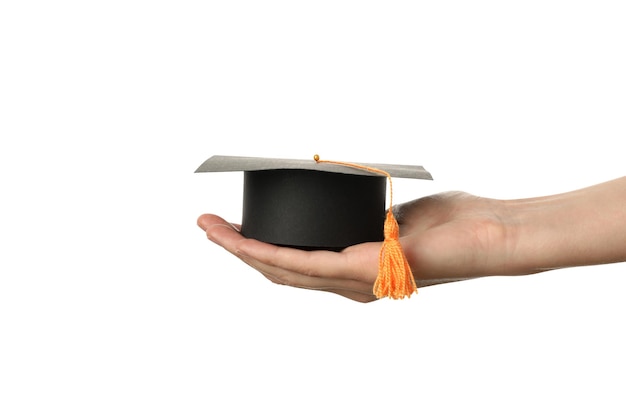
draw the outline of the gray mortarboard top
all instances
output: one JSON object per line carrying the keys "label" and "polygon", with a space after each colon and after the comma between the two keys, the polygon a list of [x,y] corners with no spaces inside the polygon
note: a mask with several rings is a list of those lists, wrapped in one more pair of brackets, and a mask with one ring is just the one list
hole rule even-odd
{"label": "gray mortarboard top", "polygon": [[[273,244],[311,250],[320,249],[337,251],[359,243],[383,240],[387,179],[385,175],[357,168],[314,160],[284,159],[216,155],[208,159],[197,168],[196,173],[244,171],[243,193],[242,235]],[[432,175],[421,166],[368,163],[357,163],[363,166],[384,171],[393,177],[432,180]]]}

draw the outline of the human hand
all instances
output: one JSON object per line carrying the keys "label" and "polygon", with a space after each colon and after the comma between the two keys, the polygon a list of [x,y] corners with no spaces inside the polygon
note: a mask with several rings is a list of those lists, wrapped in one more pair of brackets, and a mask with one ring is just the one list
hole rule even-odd
{"label": "human hand", "polygon": [[[394,211],[400,227],[400,241],[419,287],[449,282],[497,273],[506,267],[511,236],[503,216],[502,205],[498,200],[486,199],[459,192],[450,192],[423,198],[395,206]],[[382,242],[370,242],[351,246],[340,252],[320,251],[307,251],[277,246],[244,237],[239,232],[239,226],[231,224],[217,215],[205,214],[198,218],[198,224],[206,233],[208,238],[238,257],[274,283],[303,288],[332,292],[357,301],[364,302],[374,301],[373,288],[378,270],[378,256]]]}

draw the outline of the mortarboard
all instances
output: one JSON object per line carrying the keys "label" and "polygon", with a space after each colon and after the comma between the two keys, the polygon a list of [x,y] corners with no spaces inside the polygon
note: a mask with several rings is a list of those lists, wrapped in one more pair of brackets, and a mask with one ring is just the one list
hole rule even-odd
{"label": "mortarboard", "polygon": [[397,229],[397,224],[390,209],[386,211],[387,180],[393,177],[432,180],[432,175],[421,166],[341,162],[320,160],[317,155],[311,160],[269,158],[215,155],[209,158],[197,168],[196,173],[209,172],[243,172],[243,198],[241,232],[243,236],[278,245],[310,250],[328,250],[339,251],[349,246],[366,242],[387,241],[387,221],[392,220]]}

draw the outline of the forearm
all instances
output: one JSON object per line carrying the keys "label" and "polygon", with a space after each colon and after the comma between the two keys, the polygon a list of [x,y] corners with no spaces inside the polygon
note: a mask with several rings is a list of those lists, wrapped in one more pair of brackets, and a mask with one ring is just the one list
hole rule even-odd
{"label": "forearm", "polygon": [[529,199],[504,201],[504,206],[512,225],[514,240],[509,261],[511,271],[524,274],[565,267],[600,264],[626,261],[626,176],[618,179],[579,190],[552,196]]}

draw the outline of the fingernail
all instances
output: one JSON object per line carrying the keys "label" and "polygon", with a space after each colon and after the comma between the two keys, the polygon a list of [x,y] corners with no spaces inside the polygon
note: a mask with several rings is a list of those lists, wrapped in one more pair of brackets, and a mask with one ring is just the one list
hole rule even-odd
{"label": "fingernail", "polygon": [[197,222],[197,226],[203,230],[206,230],[203,223],[204,223],[203,220],[204,215],[198,217]]}

